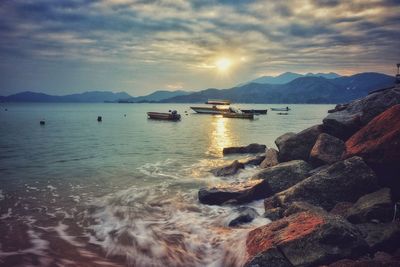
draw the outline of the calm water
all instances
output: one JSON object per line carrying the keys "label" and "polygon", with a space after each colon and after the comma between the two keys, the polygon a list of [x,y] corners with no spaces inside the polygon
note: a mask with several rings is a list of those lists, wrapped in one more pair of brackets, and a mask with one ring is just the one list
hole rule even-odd
{"label": "calm water", "polygon": [[[274,141],[279,135],[290,131],[297,132],[320,122],[332,105],[290,105],[292,111],[286,116],[281,116],[271,111],[266,115],[259,115],[254,121],[224,118],[217,116],[192,114],[187,104],[12,104],[1,104],[0,116],[0,265],[9,266],[31,265],[52,266],[113,266],[117,265],[146,266],[240,266],[245,258],[244,242],[247,232],[254,227],[264,224],[269,220],[260,217],[251,224],[233,229],[226,226],[236,214],[234,207],[219,207],[200,205],[197,200],[197,192],[200,187],[242,181],[251,176],[258,169],[249,167],[234,177],[218,178],[209,173],[210,169],[230,161],[236,157],[222,157],[222,147],[262,143],[274,148]],[[151,121],[146,118],[146,111],[166,111],[173,108],[182,114],[182,122]],[[237,105],[261,109],[286,105],[254,105]],[[261,201],[248,204],[263,213]],[[97,115],[103,116],[103,123],[96,122]],[[38,124],[43,118],[46,122],[45,127]]]}

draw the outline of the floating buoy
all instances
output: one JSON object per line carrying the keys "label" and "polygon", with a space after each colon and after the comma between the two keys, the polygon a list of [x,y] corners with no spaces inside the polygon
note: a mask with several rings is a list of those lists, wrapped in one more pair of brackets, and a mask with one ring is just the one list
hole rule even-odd
{"label": "floating buoy", "polygon": [[126,117],[126,114],[124,114],[124,117]]}
{"label": "floating buoy", "polygon": [[45,125],[45,121],[43,120],[41,120],[40,123],[40,125]]}
{"label": "floating buoy", "polygon": [[97,119],[98,122],[101,122],[102,120],[102,116],[98,116]]}
{"label": "floating buoy", "polygon": [[7,107],[6,109],[5,107],[5,111],[8,111]]}

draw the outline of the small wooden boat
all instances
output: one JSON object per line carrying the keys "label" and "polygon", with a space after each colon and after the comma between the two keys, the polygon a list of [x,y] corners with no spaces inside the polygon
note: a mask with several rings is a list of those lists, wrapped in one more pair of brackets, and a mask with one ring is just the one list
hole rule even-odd
{"label": "small wooden boat", "polygon": [[271,108],[272,111],[288,111],[291,109],[288,107],[284,108]]}
{"label": "small wooden boat", "polygon": [[240,110],[244,113],[262,114],[267,114],[267,111],[269,110],[265,109],[260,109],[262,110],[256,109],[242,109]]}
{"label": "small wooden boat", "polygon": [[174,111],[166,113],[156,112],[147,112],[148,117],[149,119],[162,120],[177,121],[181,119],[181,115],[177,113],[178,112],[174,110]]}
{"label": "small wooden boat", "polygon": [[227,112],[222,114],[222,116],[225,118],[232,118],[249,119],[254,119],[254,114],[252,113],[238,113],[230,112]]}
{"label": "small wooden boat", "polygon": [[284,112],[278,112],[277,115],[287,115],[290,113]]}

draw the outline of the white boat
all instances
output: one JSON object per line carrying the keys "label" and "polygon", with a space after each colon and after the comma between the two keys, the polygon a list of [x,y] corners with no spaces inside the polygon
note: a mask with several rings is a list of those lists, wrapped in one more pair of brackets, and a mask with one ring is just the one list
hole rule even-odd
{"label": "white boat", "polygon": [[204,114],[222,114],[226,112],[229,112],[229,105],[232,103],[228,100],[212,99],[209,100],[205,103],[207,104],[211,104],[212,106],[213,107],[205,106],[201,106],[189,107],[197,113]]}

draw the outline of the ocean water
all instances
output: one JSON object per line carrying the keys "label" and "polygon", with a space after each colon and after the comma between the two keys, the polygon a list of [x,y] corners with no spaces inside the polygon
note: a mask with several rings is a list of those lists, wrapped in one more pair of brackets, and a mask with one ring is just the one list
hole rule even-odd
{"label": "ocean water", "polygon": [[[248,167],[235,176],[222,178],[214,177],[209,170],[238,158],[247,158],[251,155],[222,156],[222,147],[260,143],[275,147],[274,140],[283,133],[300,131],[310,126],[320,123],[332,105],[289,105],[292,109],[286,117],[269,110],[267,115],[257,116],[255,120],[230,119],[219,116],[194,114],[189,108],[190,104],[105,104],[2,103],[0,107],[0,265],[7,266],[39,265],[44,266],[206,266],[241,266],[246,258],[245,243],[247,232],[270,221],[261,216],[250,224],[235,228],[228,227],[229,222],[238,214],[235,207],[224,207],[201,205],[197,198],[198,189],[205,186],[222,186],[227,183],[244,181],[259,170],[255,167]],[[167,111],[174,108],[183,115],[180,122],[155,121],[147,119],[146,111]],[[262,109],[287,105],[243,105],[236,105],[243,108]],[[247,204],[263,214],[262,200]],[[38,125],[40,120],[46,120],[45,126]],[[97,116],[103,116],[103,122],[97,122]]]}

